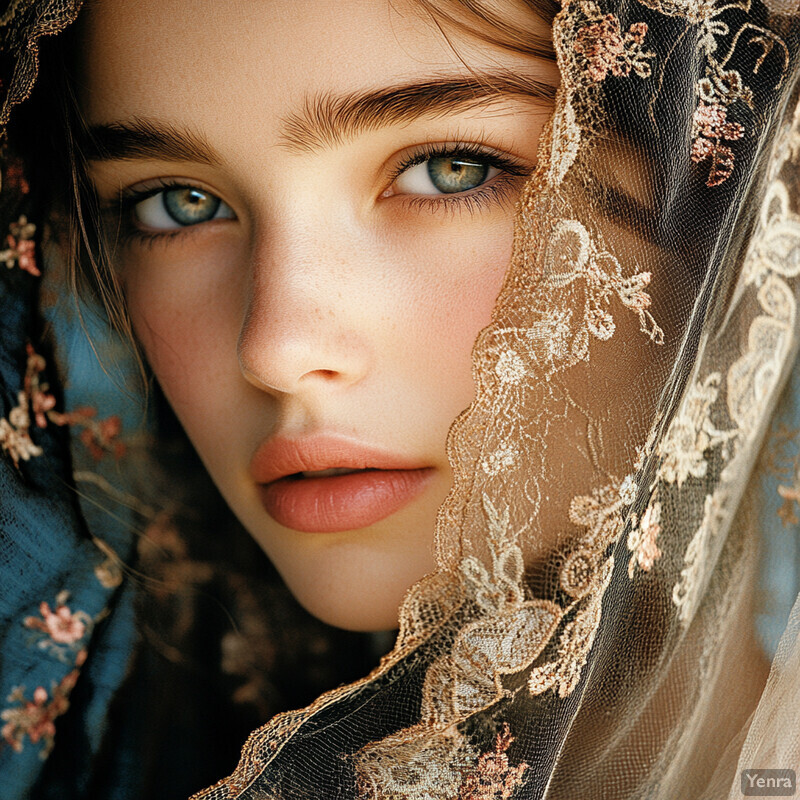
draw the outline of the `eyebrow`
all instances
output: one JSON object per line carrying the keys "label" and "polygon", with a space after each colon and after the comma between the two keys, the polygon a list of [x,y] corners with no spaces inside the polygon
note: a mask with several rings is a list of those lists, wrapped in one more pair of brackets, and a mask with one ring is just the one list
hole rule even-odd
{"label": "eyebrow", "polygon": [[221,160],[214,150],[203,137],[187,128],[179,128],[167,123],[134,116],[130,121],[95,125],[90,126],[83,136],[80,149],[89,161],[105,161],[147,159],[199,163],[213,166],[219,164]]}
{"label": "eyebrow", "polygon": [[550,84],[507,71],[496,71],[491,73],[474,73],[468,77],[438,77],[381,89],[343,95],[322,94],[305,100],[301,113],[291,115],[284,120],[280,137],[283,146],[295,152],[310,152],[337,145],[362,133],[393,125],[401,125],[422,117],[438,117],[500,100],[508,96],[520,96],[550,104],[555,96],[555,87]]}
{"label": "eyebrow", "polygon": [[[301,110],[281,120],[279,144],[290,151],[309,153],[341,144],[363,133],[394,125],[402,125],[422,117],[434,118],[496,102],[510,96],[524,97],[545,104],[551,104],[555,96],[555,87],[551,84],[508,71],[496,71],[489,73],[473,73],[467,77],[436,77],[380,89],[336,95],[329,93],[306,97]],[[98,161],[148,159],[191,162],[215,166],[222,160],[205,139],[193,130],[135,116],[132,120],[90,126],[81,147],[89,160]]]}

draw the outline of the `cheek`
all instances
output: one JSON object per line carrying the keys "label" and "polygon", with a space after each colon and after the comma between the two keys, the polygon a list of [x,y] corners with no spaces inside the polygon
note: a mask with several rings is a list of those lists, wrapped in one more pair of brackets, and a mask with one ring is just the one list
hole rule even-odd
{"label": "cheek", "polygon": [[407,341],[415,343],[415,352],[407,355],[415,369],[430,369],[439,388],[439,397],[443,411],[454,417],[470,403],[474,390],[472,376],[472,349],[478,333],[488,325],[511,258],[513,233],[512,225],[493,226],[479,236],[474,236],[465,244],[462,239],[443,241],[432,254],[431,250],[417,253],[417,263],[425,265],[429,269],[424,280],[408,301],[408,306],[414,309],[408,330],[410,335]]}
{"label": "cheek", "polygon": [[236,362],[230,363],[229,353],[234,352],[238,329],[232,311],[238,304],[238,289],[230,280],[230,269],[220,267],[220,260],[209,258],[209,264],[199,258],[188,266],[183,263],[161,264],[157,257],[145,265],[132,264],[126,272],[129,276],[124,282],[125,297],[135,333],[141,343],[148,361],[170,403],[190,432],[196,415],[231,407],[235,402]]}

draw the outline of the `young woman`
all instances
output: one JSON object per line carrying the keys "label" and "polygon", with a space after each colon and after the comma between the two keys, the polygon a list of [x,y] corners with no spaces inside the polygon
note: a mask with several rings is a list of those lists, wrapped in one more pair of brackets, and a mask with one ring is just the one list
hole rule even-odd
{"label": "young woman", "polygon": [[[774,652],[756,636],[758,573],[779,540],[764,509],[782,497],[782,521],[796,525],[792,438],[773,444],[772,488],[754,462],[787,381],[796,349],[797,218],[793,208],[795,28],[789,8],[648,1],[629,6],[567,3],[559,15],[545,3],[339,0],[312,4],[96,0],[42,53],[40,82],[29,95],[39,37],[72,21],[73,8],[18,2],[7,14],[9,149],[7,195],[28,205],[9,231],[8,406],[2,430],[14,527],[6,562],[16,574],[8,602],[9,697],[2,730],[15,796],[145,797],[172,791],[164,764],[195,761],[204,750],[148,734],[158,679],[140,658],[126,678],[134,629],[148,630],[148,614],[130,615],[132,531],[89,516],[88,536],[65,482],[94,487],[150,522],[146,536],[172,552],[176,566],[193,564],[157,511],[166,492],[154,471],[138,477],[57,466],[66,428],[108,466],[118,437],[114,421],[69,401],[99,393],[69,362],[67,323],[51,312],[50,362],[61,358],[66,397],[40,352],[33,287],[45,256],[47,286],[90,286],[122,330],[129,329],[151,374],[230,512],[269,558],[296,601],[321,622],[355,632],[399,631],[392,649],[368,677],[329,692],[303,710],[278,716],[250,736],[235,773],[201,797],[528,798],[728,797],[745,768],[796,768],[797,748],[781,750],[764,726],[797,687],[768,663]],[[226,549],[228,534],[200,514],[186,536]],[[59,514],[73,537],[49,558],[41,550]],[[192,483],[188,464],[156,458],[176,487]],[[223,722],[196,714],[193,734],[230,735]],[[261,642],[303,630],[288,622],[261,628]],[[790,625],[775,663],[797,657]],[[184,641],[173,630],[159,645],[180,656]],[[201,684],[183,702],[200,710],[207,696]],[[43,222],[50,223],[43,252],[30,245]],[[203,618],[185,618],[183,629],[203,632]],[[31,586],[26,563],[45,565]],[[771,616],[783,624],[794,596]]]}

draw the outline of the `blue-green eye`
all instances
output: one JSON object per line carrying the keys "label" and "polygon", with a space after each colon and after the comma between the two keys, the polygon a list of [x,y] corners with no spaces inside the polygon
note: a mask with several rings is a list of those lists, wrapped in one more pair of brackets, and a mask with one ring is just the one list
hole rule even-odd
{"label": "blue-green eye", "polygon": [[465,158],[454,158],[434,157],[427,162],[427,170],[432,184],[440,191],[444,193],[451,193],[465,191],[475,188],[485,181],[490,168],[487,163]]}
{"label": "blue-green eye", "polygon": [[165,189],[137,203],[134,207],[134,214],[138,222],[147,228],[165,230],[195,225],[215,219],[224,218],[234,218],[233,210],[219,198],[207,191],[194,187],[185,186]]}
{"label": "blue-green eye", "polygon": [[448,194],[471,191],[497,175],[500,170],[496,167],[492,166],[488,159],[480,159],[466,155],[456,155],[452,156],[433,156],[407,169],[399,175],[395,182],[395,186],[399,193],[425,195]]}

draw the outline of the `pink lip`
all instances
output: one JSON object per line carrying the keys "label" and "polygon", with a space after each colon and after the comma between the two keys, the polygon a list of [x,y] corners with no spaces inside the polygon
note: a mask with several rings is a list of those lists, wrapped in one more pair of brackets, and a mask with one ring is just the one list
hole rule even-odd
{"label": "pink lip", "polygon": [[[280,525],[304,532],[339,532],[367,527],[399,510],[422,492],[432,478],[434,470],[397,455],[332,435],[319,435],[297,440],[278,437],[267,440],[258,449],[250,462],[250,472],[257,485],[260,498],[265,509]],[[322,477],[302,477],[297,472],[323,470],[337,467],[369,471]]]}

